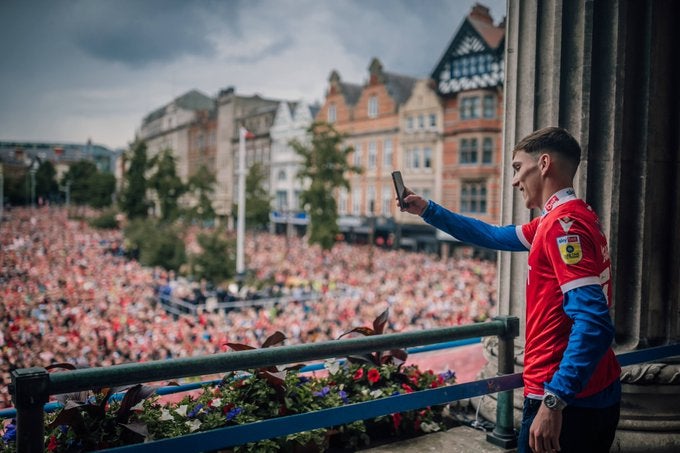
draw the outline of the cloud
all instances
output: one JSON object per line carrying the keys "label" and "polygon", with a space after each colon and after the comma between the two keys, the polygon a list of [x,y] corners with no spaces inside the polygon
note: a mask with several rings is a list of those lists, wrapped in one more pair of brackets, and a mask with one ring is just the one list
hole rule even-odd
{"label": "cloud", "polygon": [[[0,47],[3,62],[0,72],[0,139],[82,141],[88,137],[107,146],[123,146],[134,138],[134,132],[145,115],[193,88],[214,96],[221,89],[233,85],[240,94],[258,94],[271,98],[322,102],[331,70],[338,70],[343,80],[354,83],[365,83],[371,58],[379,57],[386,71],[418,77],[428,76],[475,0],[39,0],[0,0],[0,27],[3,31]],[[490,6],[497,22],[505,11],[504,0],[480,0]]]}
{"label": "cloud", "polygon": [[151,0],[139,1],[128,0],[111,2],[82,1],[72,4],[71,10],[73,14],[74,44],[88,55],[101,60],[120,63],[132,67],[141,67],[157,62],[169,62],[186,55],[213,56],[216,51],[206,32],[210,30],[212,18],[206,10],[213,2],[171,1]]}

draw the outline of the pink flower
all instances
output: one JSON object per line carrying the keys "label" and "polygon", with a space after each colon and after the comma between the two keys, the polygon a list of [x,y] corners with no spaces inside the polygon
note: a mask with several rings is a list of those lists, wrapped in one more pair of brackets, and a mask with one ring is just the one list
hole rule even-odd
{"label": "pink flower", "polygon": [[374,383],[378,382],[380,379],[380,374],[378,370],[374,368],[371,368],[368,373],[368,378],[369,382]]}
{"label": "pink flower", "polygon": [[404,383],[403,385],[402,383],[402,388],[404,389],[406,393],[412,393],[413,391],[413,390],[409,385]]}
{"label": "pink flower", "polygon": [[363,377],[364,373],[363,368],[359,368],[355,373],[353,377],[353,378],[355,381],[359,380]]}

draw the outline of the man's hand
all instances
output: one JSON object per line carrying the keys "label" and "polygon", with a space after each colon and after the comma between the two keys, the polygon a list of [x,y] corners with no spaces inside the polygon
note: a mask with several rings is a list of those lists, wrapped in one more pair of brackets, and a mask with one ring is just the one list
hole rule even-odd
{"label": "man's hand", "polygon": [[422,215],[428,205],[428,201],[421,197],[415,194],[414,192],[407,188],[405,188],[405,195],[404,202],[408,204],[406,208],[401,208],[401,212],[407,212],[416,215]]}
{"label": "man's hand", "polygon": [[550,453],[560,451],[559,439],[561,431],[562,419],[562,410],[552,410],[541,404],[532,424],[530,428],[529,439],[529,445],[535,453]]}

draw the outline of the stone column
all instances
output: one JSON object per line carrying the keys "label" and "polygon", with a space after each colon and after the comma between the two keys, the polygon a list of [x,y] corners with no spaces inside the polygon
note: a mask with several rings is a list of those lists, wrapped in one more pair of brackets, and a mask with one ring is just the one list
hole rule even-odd
{"label": "stone column", "polygon": [[[564,126],[582,143],[583,156],[575,187],[578,195],[586,199],[599,215],[609,240],[612,261],[614,304],[612,314],[616,328],[616,351],[621,352],[680,341],[680,45],[680,3],[669,0],[624,1],[620,0],[509,0],[507,17],[503,189],[501,223],[524,223],[537,214],[527,212],[518,194],[511,187],[510,151],[516,142],[533,130],[550,125]],[[624,392],[620,425],[613,451],[680,451],[680,364],[670,358],[659,363],[627,367],[623,373]],[[520,339],[517,343],[517,369],[521,371],[524,324],[524,283],[526,275],[526,255],[501,253],[499,261],[499,314],[519,316],[522,320]],[[494,341],[488,340],[485,349],[490,358],[483,375],[496,375]],[[494,399],[486,397],[480,411],[492,420]],[[521,395],[516,393],[516,408],[520,407]]]}

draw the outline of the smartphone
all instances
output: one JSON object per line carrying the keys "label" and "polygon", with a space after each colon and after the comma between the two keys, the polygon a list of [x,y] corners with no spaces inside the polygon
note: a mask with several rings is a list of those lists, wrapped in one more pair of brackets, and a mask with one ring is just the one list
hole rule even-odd
{"label": "smartphone", "polygon": [[408,208],[408,203],[404,202],[404,198],[406,194],[405,188],[400,170],[392,172],[392,177],[399,204],[402,209]]}

